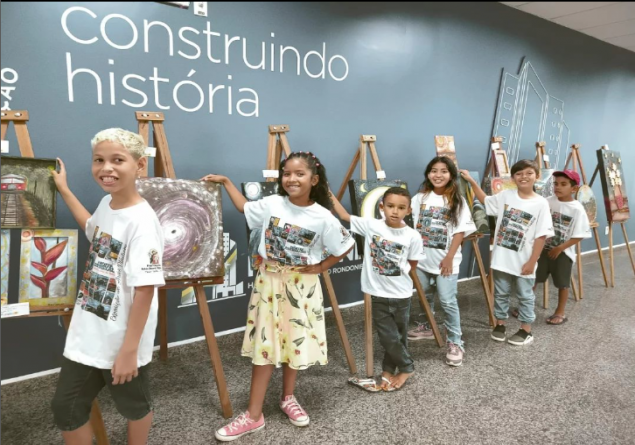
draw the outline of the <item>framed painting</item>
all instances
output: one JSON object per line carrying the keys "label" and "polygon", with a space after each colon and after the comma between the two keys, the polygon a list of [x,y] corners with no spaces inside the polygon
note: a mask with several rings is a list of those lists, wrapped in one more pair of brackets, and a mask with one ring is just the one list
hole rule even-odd
{"label": "framed painting", "polygon": [[624,177],[620,152],[598,148],[597,152],[599,172],[602,185],[603,195],[608,223],[616,222],[620,223],[629,219],[630,215],[629,203],[624,182]]}
{"label": "framed painting", "polygon": [[[478,233],[489,233],[490,230],[487,216],[484,204],[479,201],[469,183],[460,177],[458,181],[459,189],[460,193],[466,200],[471,211],[472,216]],[[469,174],[477,183],[480,182],[480,176],[478,172],[470,171]]]}
{"label": "framed painting", "polygon": [[442,156],[449,157],[453,162],[458,169],[458,164],[453,136],[441,136],[437,135],[435,138],[435,144],[437,156],[441,157]]}
{"label": "framed painting", "polygon": [[511,175],[511,173],[506,152],[502,149],[498,148],[492,148],[492,152],[491,156],[493,157],[495,170],[498,177],[505,178],[509,178]]}
{"label": "framed painting", "polygon": [[137,189],[141,195],[155,210],[163,231],[164,240],[163,267],[165,280],[199,280],[225,276],[221,192],[222,184],[190,180],[163,178],[143,178],[137,180]]}
{"label": "framed painting", "polygon": [[0,246],[1,256],[1,280],[0,287],[1,305],[4,305],[8,303],[8,287],[10,262],[10,230],[1,230],[1,242]]}
{"label": "framed painting", "polygon": [[21,237],[19,302],[28,302],[31,308],[65,305],[73,306],[76,298],[77,254],[78,231],[65,229],[47,230],[35,229],[37,230],[22,230]]}
{"label": "framed painting", "polygon": [[582,185],[578,190],[574,198],[579,201],[583,206],[587,215],[590,224],[595,223],[597,218],[597,205],[595,197],[593,192],[591,188],[587,185]]}
{"label": "framed painting", "polygon": [[[400,187],[407,190],[407,182],[400,180],[349,180],[349,190],[351,198],[352,209],[352,213],[357,216],[379,219],[384,219],[383,213],[379,207],[383,200],[383,195],[389,188],[396,187]],[[364,237],[359,235],[355,235],[359,255],[363,255],[364,249]],[[408,215],[404,218],[404,222],[410,227],[414,226],[412,215]]]}
{"label": "framed painting", "polygon": [[0,216],[2,228],[30,228],[34,229],[55,228],[56,206],[56,187],[51,172],[57,168],[57,161],[53,159],[2,156],[0,171],[1,207]]}
{"label": "framed painting", "polygon": [[543,168],[541,171],[540,178],[537,179],[534,186],[535,192],[545,198],[551,197],[554,193],[553,177],[553,173],[556,169],[550,169]]}

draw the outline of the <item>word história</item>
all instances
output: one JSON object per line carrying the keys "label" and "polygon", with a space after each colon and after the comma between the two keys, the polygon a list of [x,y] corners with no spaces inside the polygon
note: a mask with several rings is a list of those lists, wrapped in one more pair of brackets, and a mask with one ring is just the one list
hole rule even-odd
{"label": "word hist\u00f3ria", "polygon": [[[98,22],[98,16],[86,7],[74,6],[65,10],[61,18],[61,25],[66,35],[75,42],[84,45],[93,45],[101,39],[116,50],[129,50],[140,42],[140,31],[144,52],[149,54],[151,42],[155,47],[158,43],[167,44],[167,54],[171,57],[175,56],[175,45],[181,45],[176,54],[184,59],[195,60],[201,58],[204,49],[207,60],[212,63],[230,65],[230,61],[239,60],[249,69],[284,73],[285,68],[294,70],[297,76],[304,74],[313,79],[330,79],[340,82],[347,78],[349,71],[348,61],[342,56],[336,54],[327,59],[326,43],[322,43],[322,51],[308,51],[303,55],[294,47],[261,42],[259,50],[248,45],[246,38],[212,31],[210,22],[201,30],[186,26],[179,28],[176,40],[172,28],[164,22],[144,20],[141,31],[131,19],[121,14],[108,14]],[[121,104],[138,109],[145,106],[152,96],[156,109],[167,110],[171,108],[162,94],[171,89],[172,103],[185,112],[196,112],[204,107],[212,113],[219,108],[219,103],[227,106],[227,113],[231,115],[235,111],[245,117],[259,117],[259,98],[255,89],[244,87],[236,89],[230,84],[208,84],[202,86],[196,76],[196,70],[190,68],[185,79],[173,84],[168,77],[161,77],[156,66],[144,76],[137,74],[126,74],[116,83],[114,68],[109,71],[107,84],[111,106],[116,104],[119,97]],[[101,76],[94,70],[84,67],[78,67],[70,52],[66,52],[66,62],[69,102],[75,102],[75,81],[78,75],[91,75],[96,85],[97,104],[104,103],[104,83]],[[115,43],[108,32],[114,35],[112,29],[125,29],[126,41]],[[100,30],[86,35],[86,16],[96,20]],[[242,58],[236,57],[236,51],[242,48]],[[108,59],[108,65],[115,66],[115,59]],[[232,75],[228,75],[226,79],[232,81]],[[154,27],[153,36],[151,40],[150,32]],[[83,23],[75,28],[75,23]],[[151,91],[147,91],[150,84]]]}

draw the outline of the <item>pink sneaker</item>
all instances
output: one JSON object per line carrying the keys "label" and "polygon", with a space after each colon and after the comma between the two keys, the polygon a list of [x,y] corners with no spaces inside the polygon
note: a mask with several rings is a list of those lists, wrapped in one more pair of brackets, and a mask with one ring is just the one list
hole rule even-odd
{"label": "pink sneaker", "polygon": [[434,334],[431,328],[425,323],[418,323],[417,327],[408,331],[407,336],[409,341],[428,340],[435,340]]}
{"label": "pink sneaker", "polygon": [[299,404],[296,399],[293,395],[290,395],[280,402],[280,407],[283,412],[287,415],[291,423],[296,426],[307,426],[310,421],[308,414],[304,410]]}
{"label": "pink sneaker", "polygon": [[261,413],[260,419],[256,421],[250,418],[249,412],[245,411],[228,424],[215,432],[215,437],[220,441],[224,441],[226,442],[238,439],[244,435],[258,431],[264,428],[265,424],[264,417]]}

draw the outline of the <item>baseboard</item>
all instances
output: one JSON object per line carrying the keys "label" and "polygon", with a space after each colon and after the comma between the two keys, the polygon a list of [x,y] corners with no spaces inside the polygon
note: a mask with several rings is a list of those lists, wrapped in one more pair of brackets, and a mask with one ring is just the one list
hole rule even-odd
{"label": "baseboard", "polygon": [[[595,249],[594,249],[592,250],[586,251],[581,253],[581,255],[586,255],[591,253],[595,253],[599,250]],[[623,244],[614,245],[613,248],[614,249],[621,247],[626,246],[626,243],[621,243]],[[604,247],[600,250],[604,251],[609,249],[608,245],[607,247]],[[627,243],[630,245],[635,243],[635,241]]]}
{"label": "baseboard", "polygon": [[61,368],[57,368],[48,370],[35,373],[17,377],[3,380],[0,382],[0,386],[4,386],[5,384],[9,384],[18,382],[35,378],[37,378],[53,374],[60,372]]}

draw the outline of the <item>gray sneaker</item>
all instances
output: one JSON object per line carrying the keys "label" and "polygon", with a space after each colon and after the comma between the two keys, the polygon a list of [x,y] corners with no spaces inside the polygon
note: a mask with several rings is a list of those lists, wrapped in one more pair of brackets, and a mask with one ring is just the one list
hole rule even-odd
{"label": "gray sneaker", "polygon": [[408,331],[407,335],[408,341],[429,340],[435,340],[434,334],[432,330],[427,323],[418,323],[417,327]]}
{"label": "gray sneaker", "polygon": [[462,349],[457,345],[449,341],[447,345],[446,364],[453,366],[457,366],[457,367],[462,365],[463,353]]}
{"label": "gray sneaker", "polygon": [[506,326],[504,325],[497,325],[494,329],[491,334],[491,338],[496,341],[502,342],[506,341]]}
{"label": "gray sneaker", "polygon": [[534,339],[532,334],[528,332],[523,329],[519,329],[519,331],[507,340],[510,344],[518,346],[523,346],[532,343]]}

